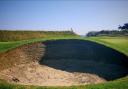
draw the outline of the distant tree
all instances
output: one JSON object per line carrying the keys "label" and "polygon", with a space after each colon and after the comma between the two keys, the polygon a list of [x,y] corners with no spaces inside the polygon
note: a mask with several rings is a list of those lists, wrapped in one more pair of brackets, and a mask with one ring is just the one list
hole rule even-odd
{"label": "distant tree", "polygon": [[95,31],[91,31],[87,33],[86,36],[88,37],[93,36],[97,36],[98,34],[99,33]]}
{"label": "distant tree", "polygon": [[118,25],[120,26],[117,28],[121,30],[107,30],[95,31],[91,31],[86,34],[86,36],[90,37],[91,36],[104,36],[102,35],[107,36],[111,36],[124,35],[128,36],[128,23],[126,23],[122,26]]}
{"label": "distant tree", "polygon": [[126,23],[122,26],[119,25],[118,29],[122,29],[120,30],[123,31],[128,32],[128,23]]}
{"label": "distant tree", "polygon": [[108,30],[102,30],[97,33],[101,34],[109,34],[111,32]]}
{"label": "distant tree", "polygon": [[70,28],[71,32],[75,33],[74,32],[72,28],[71,29]]}

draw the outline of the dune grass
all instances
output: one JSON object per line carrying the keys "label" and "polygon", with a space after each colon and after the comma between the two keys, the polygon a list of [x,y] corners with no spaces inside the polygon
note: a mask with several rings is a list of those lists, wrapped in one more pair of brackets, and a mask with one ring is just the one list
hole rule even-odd
{"label": "dune grass", "polygon": [[[0,42],[0,52],[5,52],[12,49],[25,44],[41,41],[50,40],[67,39],[77,39],[88,40],[96,42],[107,46],[115,49],[127,55],[128,57],[128,37],[96,37],[86,38],[82,38],[74,36],[67,37],[63,36],[64,37],[54,37],[44,38],[46,39],[42,38],[39,38],[26,40],[16,41]],[[0,80],[0,89],[128,89],[128,78],[126,75],[126,77],[116,80],[101,84],[84,85],[80,86],[63,87],[52,87],[36,86],[30,86],[20,85],[14,84],[10,84],[2,80]]]}
{"label": "dune grass", "polygon": [[52,39],[50,40],[61,39],[74,38],[78,37],[78,35],[71,31],[12,31],[4,30],[0,30],[0,52],[7,52],[5,51],[10,50],[14,48],[15,48],[24,44],[35,42],[47,40],[48,40]]}
{"label": "dune grass", "polygon": [[0,30],[0,42],[15,41],[24,40],[41,38],[45,39],[53,37],[65,37],[78,36],[72,31],[14,31]]}

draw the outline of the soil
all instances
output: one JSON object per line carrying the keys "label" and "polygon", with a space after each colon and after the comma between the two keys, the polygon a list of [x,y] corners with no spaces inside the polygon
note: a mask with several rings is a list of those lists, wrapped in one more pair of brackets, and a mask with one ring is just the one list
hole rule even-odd
{"label": "soil", "polygon": [[22,46],[11,51],[9,51],[4,54],[0,55],[0,60],[6,60],[7,64],[11,66],[5,66],[1,64],[0,65],[1,66],[2,66],[0,73],[0,79],[3,79],[11,83],[14,83],[26,85],[30,85],[49,86],[63,86],[80,85],[85,84],[83,85],[89,84],[93,84],[102,83],[111,80],[117,79],[125,76],[128,74],[127,65],[128,61],[127,63],[128,58],[124,55],[120,53],[115,50],[96,43],[88,41],[76,40],[61,40],[57,41],[48,41],[41,43],[35,43]]}

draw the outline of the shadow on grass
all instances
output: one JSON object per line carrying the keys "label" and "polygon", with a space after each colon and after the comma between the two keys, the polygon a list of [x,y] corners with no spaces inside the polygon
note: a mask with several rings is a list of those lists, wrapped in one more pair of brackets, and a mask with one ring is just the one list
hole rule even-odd
{"label": "shadow on grass", "polygon": [[94,42],[81,40],[59,40],[55,41],[47,41],[42,43],[46,46],[45,50],[46,50],[44,55],[42,59],[41,61],[40,59],[40,64],[46,65],[53,68],[65,71],[72,72],[88,73],[95,74],[107,80],[113,80],[119,78],[120,78],[127,75],[128,73],[128,65],[127,67],[128,61],[128,57],[111,48],[105,46]]}

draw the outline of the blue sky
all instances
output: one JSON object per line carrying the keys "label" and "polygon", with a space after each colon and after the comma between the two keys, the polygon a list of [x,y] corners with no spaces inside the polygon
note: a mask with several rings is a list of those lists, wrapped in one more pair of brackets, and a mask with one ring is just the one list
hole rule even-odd
{"label": "blue sky", "polygon": [[118,25],[122,25],[127,22],[128,22],[128,0],[0,0],[0,29],[21,30],[70,30],[70,28],[73,28],[74,31],[79,34],[84,34],[88,32],[94,30],[92,31],[107,29],[117,29]]}

